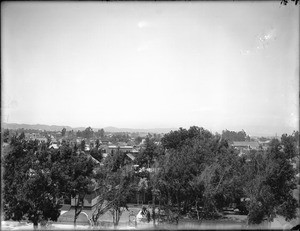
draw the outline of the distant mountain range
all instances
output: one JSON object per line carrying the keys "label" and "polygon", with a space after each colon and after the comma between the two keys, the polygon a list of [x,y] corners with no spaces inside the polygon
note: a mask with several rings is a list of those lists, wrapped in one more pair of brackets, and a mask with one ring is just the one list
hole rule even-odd
{"label": "distant mountain range", "polygon": [[[67,130],[72,130],[76,131],[79,130],[81,131],[87,128],[85,127],[72,127],[68,126],[50,125],[37,124],[33,125],[29,124],[6,123],[2,123],[2,128],[7,129],[22,129],[20,128],[36,130],[57,131],[61,131],[64,127]],[[179,128],[163,128],[143,129],[123,128],[109,127],[105,127],[103,128],[105,132],[127,132],[134,133],[132,132],[147,133],[167,133],[171,131],[172,130],[176,130]],[[95,131],[99,131],[97,130],[102,128],[91,128]]]}

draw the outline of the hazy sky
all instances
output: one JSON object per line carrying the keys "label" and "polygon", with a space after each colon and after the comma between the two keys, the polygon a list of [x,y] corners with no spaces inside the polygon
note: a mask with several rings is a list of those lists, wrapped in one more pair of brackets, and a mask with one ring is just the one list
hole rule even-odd
{"label": "hazy sky", "polygon": [[269,2],[223,2],[219,2],[87,2],[2,2],[1,12],[2,92],[2,122],[19,123],[103,127],[108,126],[138,128],[178,127],[201,126],[214,131],[243,129],[250,134],[277,134],[298,130],[299,114],[299,7],[291,3],[286,6],[280,5],[279,1]]}

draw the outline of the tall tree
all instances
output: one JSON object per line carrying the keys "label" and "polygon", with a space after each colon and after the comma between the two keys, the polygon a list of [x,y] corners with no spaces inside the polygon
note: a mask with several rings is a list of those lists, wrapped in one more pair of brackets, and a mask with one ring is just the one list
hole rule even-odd
{"label": "tall tree", "polygon": [[139,155],[137,157],[136,162],[140,167],[146,167],[148,168],[154,163],[155,159],[156,158],[157,158],[159,154],[159,150],[157,145],[154,143],[154,139],[147,137],[146,137],[144,146],[141,150]]}
{"label": "tall tree", "polygon": [[94,132],[92,128],[91,127],[87,127],[83,132],[83,137],[89,139],[90,139],[94,136]]}
{"label": "tall tree", "polygon": [[66,128],[63,128],[61,132],[62,136],[64,137],[66,133]]}
{"label": "tall tree", "polygon": [[[65,194],[70,196],[75,199],[75,208],[74,225],[76,225],[76,221],[83,208],[84,204],[84,198],[95,189],[96,185],[93,180],[94,174],[93,170],[95,165],[93,161],[85,155],[85,153],[81,151],[71,147],[67,145],[63,145],[60,149],[58,158],[56,161],[59,167],[63,167],[61,174],[65,177],[64,179],[66,183],[62,190]],[[58,160],[62,163],[62,166],[59,166]]]}
{"label": "tall tree", "polygon": [[101,197],[98,202],[97,207],[93,215],[93,220],[95,224],[101,215],[106,211],[110,211],[113,217],[113,222],[115,226],[117,226],[123,211],[127,208],[127,203],[133,183],[133,171],[125,165],[125,154],[118,149],[116,152],[106,157],[104,164],[98,171],[97,176],[97,180],[99,185],[101,185]]}
{"label": "tall tree", "polygon": [[260,224],[265,217],[271,222],[276,215],[283,215],[288,221],[296,217],[297,200],[292,196],[292,190],[296,188],[295,179],[295,173],[290,162],[290,149],[285,147],[290,147],[293,145],[285,142],[291,142],[291,140],[283,140],[284,145],[275,139],[270,142],[270,146],[266,153],[259,151],[252,151],[249,161],[246,163],[244,171],[245,192],[250,201],[248,205],[249,215],[248,214],[249,223],[254,224]]}
{"label": "tall tree", "polygon": [[244,130],[236,132],[234,131],[233,131],[226,130],[222,132],[222,137],[230,142],[237,141],[250,141],[250,137],[248,136]]}
{"label": "tall tree", "polygon": [[5,158],[4,170],[4,210],[6,219],[20,220],[27,219],[33,223],[35,228],[43,220],[51,220],[56,221],[60,213],[59,209],[61,204],[66,197],[72,196],[78,198],[75,208],[76,212],[74,222],[76,222],[77,217],[82,210],[84,196],[92,190],[94,186],[92,181],[93,171],[93,161],[65,143],[57,150],[49,150],[46,144],[39,144],[38,141],[27,141],[21,136],[12,138],[10,145],[12,146],[11,150]]}
{"label": "tall tree", "polygon": [[9,135],[10,137],[9,130],[10,129],[5,129],[3,133],[3,141],[7,143],[9,140]]}
{"label": "tall tree", "polygon": [[51,159],[49,153],[46,148],[45,144],[39,145],[37,141],[26,141],[23,136],[13,137],[10,144],[12,148],[10,152],[5,156],[4,165],[4,173],[3,177],[4,183],[4,209],[5,219],[19,220],[27,219],[32,222],[35,229],[40,221],[49,219],[55,221],[56,221],[59,215],[60,201],[57,199],[60,197],[60,193],[57,187],[55,180],[51,178]]}
{"label": "tall tree", "polygon": [[[160,179],[158,184],[164,200],[168,202],[167,206],[171,207],[176,205],[184,213],[188,212],[193,207],[199,208],[202,205],[209,216],[213,216],[218,213],[225,204],[232,202],[227,198],[233,198],[238,197],[240,193],[236,188],[239,183],[239,166],[238,157],[229,146],[226,140],[222,139],[219,135],[214,135],[205,129],[193,126],[187,130],[182,128],[177,131],[171,132],[162,138],[162,143],[166,150],[165,154],[162,158],[160,166]],[[200,214],[197,208],[198,219],[200,218]]]}
{"label": "tall tree", "polygon": [[86,145],[85,140],[82,140],[80,144],[80,148],[82,151],[86,151],[85,150]]}

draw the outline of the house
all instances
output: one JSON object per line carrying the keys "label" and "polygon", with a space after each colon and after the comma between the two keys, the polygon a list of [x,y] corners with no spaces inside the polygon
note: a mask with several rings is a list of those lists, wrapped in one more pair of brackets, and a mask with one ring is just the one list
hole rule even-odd
{"label": "house", "polygon": [[109,147],[108,145],[107,153],[111,154],[117,151],[118,150],[122,151],[123,152],[131,152],[133,150],[133,146],[124,146],[110,145]]}
{"label": "house", "polygon": [[260,146],[259,142],[255,141],[233,141],[233,145],[231,146],[238,148],[248,148],[258,150]]}
{"label": "house", "polygon": [[101,164],[102,163],[89,154],[87,154],[88,158],[92,160],[94,163],[95,164],[97,165],[95,166],[100,166]]}
{"label": "house", "polygon": [[133,150],[133,146],[119,146],[121,151],[126,152],[131,152]]}
{"label": "house", "polygon": [[259,150],[261,146],[260,146],[259,142],[255,141],[233,141],[233,142],[232,146],[236,149],[239,150],[239,155],[242,155],[247,153],[251,150]]}
{"label": "house", "polygon": [[259,142],[263,150],[267,150],[268,146],[269,148],[270,140],[266,140],[268,141]]}
{"label": "house", "polygon": [[117,142],[117,146],[121,147],[122,146],[126,146],[128,144],[125,142]]}
{"label": "house", "polygon": [[133,154],[129,153],[128,153],[125,155],[133,161],[135,160],[135,156]]}
{"label": "house", "polygon": [[101,140],[101,143],[105,145],[108,145],[109,143],[109,141],[107,140]]}
{"label": "house", "polygon": [[126,145],[131,146],[135,146],[135,144],[134,140],[129,140]]}
{"label": "house", "polygon": [[37,140],[41,142],[47,142],[47,138],[43,136],[38,133],[25,133],[25,139],[28,140]]}
{"label": "house", "polygon": [[[93,192],[89,194],[87,194],[84,198],[83,206],[86,208],[91,208],[96,205],[101,194],[100,193],[100,188],[96,188],[98,189],[93,190]],[[71,206],[75,206],[77,202],[78,198],[78,196],[71,198]]]}
{"label": "house", "polygon": [[58,149],[59,148],[57,144],[56,143],[52,143],[49,147],[49,149]]}
{"label": "house", "polygon": [[140,153],[139,152],[139,150],[135,148],[134,147],[131,151],[131,153],[136,154]]}
{"label": "house", "polygon": [[90,151],[90,145],[86,144],[85,145],[85,151]]}

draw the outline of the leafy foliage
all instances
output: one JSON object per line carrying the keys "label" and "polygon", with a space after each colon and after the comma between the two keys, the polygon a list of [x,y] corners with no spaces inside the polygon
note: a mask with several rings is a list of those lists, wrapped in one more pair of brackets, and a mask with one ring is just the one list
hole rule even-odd
{"label": "leafy foliage", "polygon": [[3,177],[4,183],[4,206],[5,218],[8,219],[18,220],[27,219],[32,222],[36,226],[42,220],[57,220],[59,213],[59,200],[60,192],[55,181],[51,177],[50,153],[46,149],[44,145],[38,145],[37,141],[25,141],[23,135],[18,137],[13,137],[11,141],[12,149],[5,158],[4,163],[4,167],[5,169]]}
{"label": "leafy foliage", "polygon": [[10,152],[5,156],[4,163],[4,210],[6,219],[18,220],[27,219],[32,222],[35,226],[43,220],[57,220],[60,213],[59,209],[64,198],[71,196],[84,195],[91,190],[91,179],[93,167],[93,162],[84,155],[80,155],[77,150],[73,149],[65,144],[58,150],[49,150],[44,142],[39,145],[38,141],[26,141],[22,135],[18,137],[13,137],[10,144],[12,148]]}
{"label": "leafy foliage", "polygon": [[227,140],[231,142],[236,141],[250,141],[250,137],[248,136],[244,130],[238,132],[226,130],[222,132],[222,137]]}
{"label": "leafy foliage", "polygon": [[93,218],[94,222],[97,222],[98,218],[106,211],[110,210],[113,216],[113,221],[114,225],[118,225],[122,213],[127,207],[127,202],[133,186],[133,173],[131,169],[126,166],[125,155],[127,155],[119,150],[107,156],[102,167],[98,170],[96,178],[97,178],[97,181],[101,188],[101,197],[99,200],[97,208],[93,214]]}
{"label": "leafy foliage", "polygon": [[[4,210],[6,218],[16,220],[28,219],[36,225],[43,220],[56,220],[59,215],[60,204],[63,199],[73,197],[76,201],[74,223],[82,209],[85,195],[96,189],[101,192],[96,210],[93,215],[94,222],[98,221],[99,217],[109,210],[112,214],[114,224],[118,225],[121,214],[125,210],[130,196],[138,191],[151,196],[153,207],[153,217],[155,217],[154,209],[156,200],[162,206],[168,215],[169,221],[182,215],[188,215],[192,211],[196,211],[197,219],[207,219],[219,217],[222,208],[234,203],[244,206],[241,202],[240,198],[247,198],[245,202],[249,223],[258,224],[267,218],[270,222],[276,215],[282,215],[288,220],[295,218],[296,214],[297,202],[292,195],[292,190],[296,187],[295,172],[292,166],[296,159],[299,146],[299,133],[295,132],[291,135],[283,134],[280,141],[275,139],[270,142],[268,150],[251,150],[249,154],[242,156],[238,156],[228,143],[233,139],[248,139],[244,131],[239,132],[223,131],[222,137],[218,134],[213,134],[206,129],[194,126],[187,129],[180,128],[165,135],[161,140],[161,145],[156,142],[158,138],[152,135],[148,134],[139,154],[133,163],[120,149],[110,154],[103,161],[100,146],[100,141],[96,142],[96,147],[91,149],[90,155],[103,163],[96,168],[92,160],[84,152],[86,142],[82,142],[79,148],[71,146],[65,141],[58,150],[48,148],[46,143],[40,144],[36,141],[26,141],[23,133],[19,136],[13,136],[10,140],[10,148],[8,154],[4,156]],[[114,139],[128,139],[128,134],[117,134]],[[132,169],[134,164],[138,164],[138,169]]]}
{"label": "leafy foliage", "polygon": [[[289,1],[287,0],[281,0],[281,4],[286,5],[287,5]],[[299,0],[290,0],[290,1],[295,3],[296,6],[299,2]]]}
{"label": "leafy foliage", "polygon": [[284,216],[288,221],[296,217],[297,200],[292,197],[292,190],[296,188],[295,179],[295,173],[289,161],[293,144],[292,138],[285,135],[282,135],[282,143],[275,139],[271,141],[270,146],[266,153],[261,151],[257,152],[252,152],[249,160],[244,167],[245,173],[244,181],[246,182],[244,188],[246,196],[250,198],[250,201],[248,205],[249,215],[249,223],[258,224],[262,222],[265,217],[270,221],[276,216],[276,214]]}

